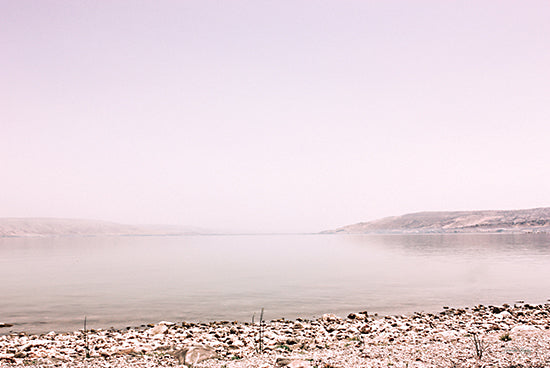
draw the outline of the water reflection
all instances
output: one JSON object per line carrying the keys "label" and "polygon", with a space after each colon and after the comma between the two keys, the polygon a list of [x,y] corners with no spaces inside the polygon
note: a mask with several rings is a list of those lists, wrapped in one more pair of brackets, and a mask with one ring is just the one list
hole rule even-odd
{"label": "water reflection", "polygon": [[409,251],[415,254],[423,253],[424,254],[450,254],[469,253],[476,254],[487,251],[493,254],[496,252],[511,252],[516,254],[523,250],[545,254],[550,253],[550,234],[504,234],[422,234],[402,235],[398,234],[378,235],[374,234],[358,235],[343,235],[355,244],[370,247],[376,244],[382,246],[386,249],[394,249],[404,251]]}

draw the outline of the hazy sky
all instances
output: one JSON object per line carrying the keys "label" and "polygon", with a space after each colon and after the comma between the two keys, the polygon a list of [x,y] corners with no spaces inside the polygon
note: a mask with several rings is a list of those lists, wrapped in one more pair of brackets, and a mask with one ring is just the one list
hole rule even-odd
{"label": "hazy sky", "polygon": [[374,218],[425,210],[511,209],[550,206],[550,1],[386,1],[238,0],[216,1],[50,1],[0,0],[0,217],[78,217],[130,223],[181,224],[215,229],[270,232],[319,231]]}

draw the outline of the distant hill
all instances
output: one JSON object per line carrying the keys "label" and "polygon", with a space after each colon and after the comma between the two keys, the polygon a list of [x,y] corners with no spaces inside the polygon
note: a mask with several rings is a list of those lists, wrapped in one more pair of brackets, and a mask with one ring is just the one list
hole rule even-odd
{"label": "distant hill", "polygon": [[200,231],[190,228],[174,226],[152,225],[147,225],[141,226],[120,224],[111,222],[93,220],[73,219],[45,218],[0,218],[0,237],[46,236],[90,236],[107,235],[111,236],[140,235],[186,235],[199,234]]}
{"label": "distant hill", "polygon": [[401,216],[389,217],[367,222],[363,222],[346,226],[333,230],[324,231],[323,233],[333,234],[339,233],[457,233],[500,232],[550,232],[550,208],[535,208],[537,209],[514,210],[461,211],[441,212],[423,212],[407,214]]}

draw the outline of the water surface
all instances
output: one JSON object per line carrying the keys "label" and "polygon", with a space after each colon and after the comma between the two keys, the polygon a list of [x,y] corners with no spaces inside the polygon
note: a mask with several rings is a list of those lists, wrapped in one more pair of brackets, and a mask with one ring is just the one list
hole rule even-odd
{"label": "water surface", "polygon": [[512,303],[519,300],[535,303],[545,303],[550,295],[550,236],[546,234],[447,234],[443,235],[284,235],[135,237],[0,238],[0,322],[14,323],[15,327],[0,329],[1,334],[10,330],[31,332],[66,331],[81,328],[85,315],[91,328],[126,327],[167,320],[175,321],[248,320],[264,306],[267,319],[278,318],[314,317],[329,312],[344,316],[348,313],[365,310],[382,314],[396,314],[440,310],[443,305],[454,306]]}

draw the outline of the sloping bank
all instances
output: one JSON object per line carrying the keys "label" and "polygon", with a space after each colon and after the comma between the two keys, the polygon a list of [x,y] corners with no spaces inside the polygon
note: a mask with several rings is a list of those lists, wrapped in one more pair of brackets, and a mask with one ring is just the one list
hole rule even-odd
{"label": "sloping bank", "polygon": [[184,363],[202,367],[400,367],[550,367],[550,304],[535,305],[521,304],[494,306],[478,306],[471,308],[446,308],[438,314],[418,313],[405,316],[370,316],[365,312],[351,314],[346,319],[327,314],[317,320],[274,320],[263,325],[231,322],[193,323],[175,323],[164,322],[146,327],[123,330],[103,330],[79,331],[67,334],[52,333],[40,335],[13,334],[0,337],[0,367],[170,367]]}

